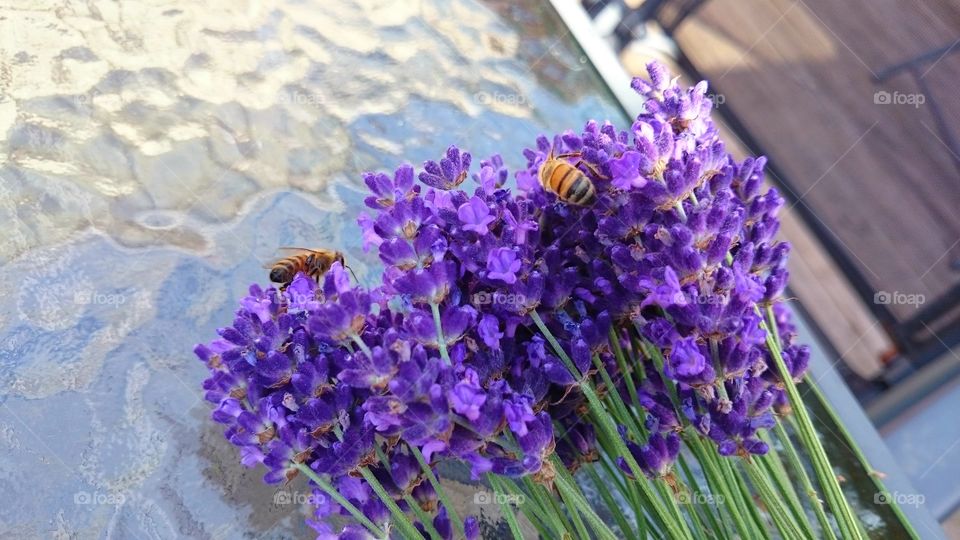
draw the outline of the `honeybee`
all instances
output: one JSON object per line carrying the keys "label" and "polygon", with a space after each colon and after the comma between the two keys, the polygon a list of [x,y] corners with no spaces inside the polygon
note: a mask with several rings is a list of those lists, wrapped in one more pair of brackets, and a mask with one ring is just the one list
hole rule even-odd
{"label": "honeybee", "polygon": [[290,284],[298,273],[302,272],[318,281],[330,269],[334,262],[340,262],[342,266],[345,261],[341,252],[327,249],[316,249],[285,247],[279,249],[291,252],[288,256],[276,260],[263,266],[270,269],[269,280],[285,287]]}
{"label": "honeybee", "polygon": [[545,189],[554,193],[566,203],[581,206],[587,206],[593,204],[596,199],[596,190],[594,184],[579,168],[581,164],[585,166],[594,174],[599,177],[603,177],[593,166],[581,159],[573,163],[568,162],[566,158],[581,157],[581,152],[576,152],[554,155],[552,148],[546,159],[539,169],[538,173],[541,184]]}

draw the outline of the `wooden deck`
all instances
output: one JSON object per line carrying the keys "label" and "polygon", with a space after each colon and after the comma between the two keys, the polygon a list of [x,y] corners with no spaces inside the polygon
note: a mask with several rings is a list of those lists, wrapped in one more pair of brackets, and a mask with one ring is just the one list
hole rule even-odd
{"label": "wooden deck", "polygon": [[[922,296],[931,303],[960,282],[960,201],[959,156],[953,154],[944,135],[938,132],[934,112],[934,99],[954,137],[960,138],[960,99],[954,89],[960,78],[960,50],[918,66],[923,85],[905,71],[880,84],[874,78],[883,68],[943,46],[960,45],[960,1],[903,0],[711,0],[680,26],[674,37],[683,52],[722,97],[724,103],[763,147],[791,185],[800,208],[846,256],[872,291]],[[827,306],[849,301],[813,286],[804,295],[796,291],[810,311],[826,312],[819,322],[829,334]],[[799,274],[795,265],[795,288],[807,279],[816,284],[831,263],[803,257]],[[898,322],[916,315],[918,306],[908,303],[887,305]],[[892,100],[924,101],[918,104],[877,103],[877,92],[888,92]],[[871,332],[861,327],[851,338],[858,341]],[[834,342],[841,352],[846,344]]]}

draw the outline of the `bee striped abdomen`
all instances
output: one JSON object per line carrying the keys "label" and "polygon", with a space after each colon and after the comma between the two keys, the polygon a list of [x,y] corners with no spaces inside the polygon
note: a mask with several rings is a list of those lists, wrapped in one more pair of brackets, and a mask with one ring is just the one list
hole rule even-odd
{"label": "bee striped abdomen", "polygon": [[588,205],[594,202],[596,193],[592,181],[580,170],[567,162],[559,160],[548,160],[543,166],[541,178],[545,187],[556,194],[562,200],[573,205]]}
{"label": "bee striped abdomen", "polygon": [[278,283],[286,283],[292,280],[296,272],[295,263],[289,260],[279,261],[271,270],[270,275],[270,281]]}

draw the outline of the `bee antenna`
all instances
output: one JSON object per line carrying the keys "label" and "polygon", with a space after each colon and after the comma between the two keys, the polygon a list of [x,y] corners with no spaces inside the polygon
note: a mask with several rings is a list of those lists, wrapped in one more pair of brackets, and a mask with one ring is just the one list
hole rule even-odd
{"label": "bee antenna", "polygon": [[344,267],[348,269],[353,277],[356,283],[358,284],[360,283],[359,280],[354,272],[350,266],[344,265]]}

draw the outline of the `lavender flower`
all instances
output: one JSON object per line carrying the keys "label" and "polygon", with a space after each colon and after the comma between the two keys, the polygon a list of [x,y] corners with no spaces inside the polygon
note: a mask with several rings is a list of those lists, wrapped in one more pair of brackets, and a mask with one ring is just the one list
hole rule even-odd
{"label": "lavender flower", "polygon": [[[426,162],[421,173],[403,164],[391,174],[366,173],[368,215],[359,216],[364,249],[375,249],[384,266],[381,284],[369,290],[353,284],[338,262],[320,285],[301,275],[284,291],[251,286],[231,326],[219,331],[220,338],[195,350],[211,371],[203,386],[228,439],[239,448],[244,466],[265,465],[269,482],[283,481],[305,470],[337,487],[351,505],[319,504],[311,524],[321,535],[360,539],[369,532],[353,521],[335,530],[330,518],[350,515],[353,507],[381,528],[391,517],[362,474],[370,472],[421,531],[427,530],[406,502],[412,496],[442,538],[453,537],[455,524],[469,539],[478,535],[476,519],[453,520],[453,509],[443,508],[412,454],[420,451],[431,468],[442,459],[466,463],[476,479],[489,472],[551,485],[557,460],[571,471],[598,458],[599,453],[582,387],[586,383],[617,394],[625,404],[640,403],[645,436],[622,432],[630,454],[650,479],[669,476],[680,447],[679,432],[689,427],[715,444],[721,455],[763,454],[767,449],[757,432],[772,426],[774,408],[783,411],[784,398],[757,310],[773,304],[791,377],[803,376],[810,351],[795,344],[788,314],[776,303],[785,286],[788,245],[776,240],[777,212],[784,202],[774,190],[762,192],[763,158],[736,163],[720,143],[703,85],[681,89],[661,65],[649,65],[650,82],[637,78],[632,86],[647,100],[645,110],[625,132],[608,123],[588,122],[582,131],[537,138],[536,148],[526,150],[527,166],[516,172],[517,192],[504,188],[508,173],[499,154],[481,162],[479,172],[470,177],[471,155],[452,145],[440,160]],[[578,155],[582,172],[596,185],[595,204],[571,207],[543,189],[536,177],[549,152]],[[609,388],[600,373],[606,370],[615,383]]]}

